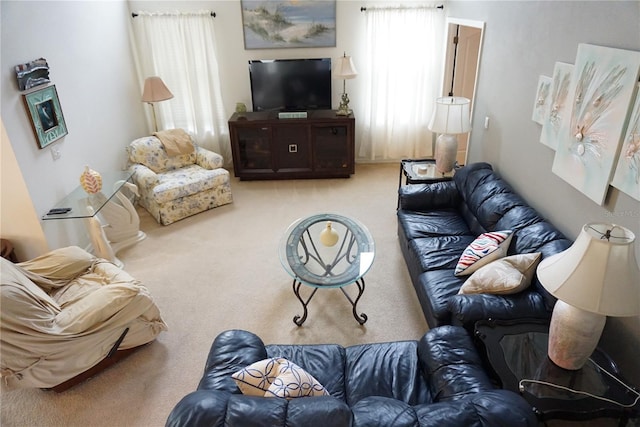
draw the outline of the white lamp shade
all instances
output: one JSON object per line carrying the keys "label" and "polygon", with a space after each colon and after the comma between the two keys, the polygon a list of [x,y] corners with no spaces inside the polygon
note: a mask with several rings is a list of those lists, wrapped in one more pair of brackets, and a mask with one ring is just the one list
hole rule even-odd
{"label": "white lamp shade", "polygon": [[436,102],[434,113],[429,124],[429,129],[433,132],[445,134],[459,134],[471,131],[470,120],[470,100],[463,97],[443,97],[437,99]]}
{"label": "white lamp shade", "polygon": [[[574,244],[566,250],[543,260],[538,266],[537,275],[542,285],[553,295],[560,300],[575,307],[591,312],[614,317],[634,316],[640,314],[640,274],[634,254],[634,245],[635,235],[629,230],[618,225],[599,223],[592,223],[584,226]],[[601,238],[610,230],[610,239]]]}
{"label": "white lamp shade", "polygon": [[166,86],[160,77],[152,76],[145,79],[144,87],[142,97],[142,102],[157,102],[167,100],[173,98],[173,95]]}
{"label": "white lamp shade", "polygon": [[334,69],[334,78],[346,80],[347,79],[353,79],[357,76],[357,72],[354,65],[351,56],[345,56],[338,58],[336,65]]}

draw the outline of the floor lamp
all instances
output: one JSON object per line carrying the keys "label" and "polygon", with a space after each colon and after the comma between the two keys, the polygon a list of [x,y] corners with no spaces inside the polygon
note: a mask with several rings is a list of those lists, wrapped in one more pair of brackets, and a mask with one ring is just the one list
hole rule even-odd
{"label": "floor lamp", "polygon": [[590,357],[597,345],[606,322],[606,316],[624,317],[640,315],[640,273],[634,253],[635,235],[628,229],[618,225],[603,223],[591,223],[584,226],[575,242],[566,250],[541,261],[537,269],[537,276],[543,287],[558,299],[553,310],[549,333],[548,356],[557,365],[565,369],[574,370],[580,369]]}
{"label": "floor lamp", "polygon": [[440,173],[445,174],[453,170],[456,162],[458,146],[457,134],[465,133],[471,131],[470,120],[470,100],[463,97],[450,97],[437,98],[434,113],[428,127],[433,132],[442,134],[437,138],[435,152],[436,168]]}
{"label": "floor lamp", "polygon": [[352,114],[352,110],[349,107],[349,99],[346,90],[346,80],[355,78],[357,76],[357,72],[350,56],[346,56],[346,52],[344,55],[338,59],[336,67],[334,69],[334,78],[343,80],[343,91],[339,108],[336,114],[341,115],[348,116]]}
{"label": "floor lamp", "polygon": [[152,76],[145,79],[142,97],[142,101],[147,103],[151,106],[153,117],[154,131],[158,132],[154,103],[167,100],[173,98],[173,95],[166,86],[160,77]]}

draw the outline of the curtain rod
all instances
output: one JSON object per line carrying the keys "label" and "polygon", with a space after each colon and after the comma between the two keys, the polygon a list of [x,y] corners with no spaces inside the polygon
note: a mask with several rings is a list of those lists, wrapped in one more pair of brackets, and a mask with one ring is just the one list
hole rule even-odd
{"label": "curtain rod", "polygon": [[402,6],[394,7],[376,7],[372,8],[362,7],[360,8],[361,12],[380,10],[397,10],[420,9],[429,9],[433,8],[442,10],[444,9],[444,5],[436,5],[432,6],[424,6],[406,7]]}
{"label": "curtain rod", "polygon": [[[199,12],[145,12],[143,13],[148,14],[151,16],[158,16],[185,15],[198,15],[206,13],[209,13],[211,17],[215,18],[217,16],[215,12],[211,11],[201,11]],[[132,12],[131,14],[132,18],[134,18],[138,17],[141,12],[135,13],[137,12]]]}

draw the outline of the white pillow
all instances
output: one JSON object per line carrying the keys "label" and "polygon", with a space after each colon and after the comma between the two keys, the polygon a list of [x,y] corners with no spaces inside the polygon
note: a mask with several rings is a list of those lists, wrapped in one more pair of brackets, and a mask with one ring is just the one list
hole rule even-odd
{"label": "white pillow", "polygon": [[463,252],[456,266],[454,274],[458,276],[470,275],[480,267],[502,257],[506,256],[512,236],[512,230],[505,230],[501,231],[491,232],[484,233],[476,238]]}
{"label": "white pillow", "polygon": [[492,262],[480,268],[469,277],[459,290],[459,294],[473,294],[478,293],[501,294],[511,294],[520,292],[530,285],[535,271],[541,257],[541,253],[532,253],[509,256]]}
{"label": "white pillow", "polygon": [[265,397],[283,397],[288,399],[313,396],[329,396],[328,392],[314,377],[292,362],[282,358],[268,358],[257,362],[231,375],[243,394],[247,395]]}

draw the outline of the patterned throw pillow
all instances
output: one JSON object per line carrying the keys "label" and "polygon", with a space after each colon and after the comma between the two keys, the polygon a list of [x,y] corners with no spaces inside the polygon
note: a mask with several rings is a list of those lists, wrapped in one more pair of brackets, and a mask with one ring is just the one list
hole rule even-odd
{"label": "patterned throw pillow", "polygon": [[320,396],[329,396],[328,392],[314,377],[292,362],[282,358],[268,358],[255,363],[234,373],[232,377],[244,395],[267,397],[281,397],[289,399],[301,397]]}
{"label": "patterned throw pillow", "polygon": [[515,255],[496,260],[480,268],[469,277],[460,289],[459,294],[467,294],[484,293],[501,295],[518,293],[529,286],[541,257],[541,253],[537,253],[523,254]]}
{"label": "patterned throw pillow", "polygon": [[487,264],[492,261],[506,256],[512,236],[512,230],[502,230],[504,231],[488,232],[479,236],[465,249],[458,262],[454,274],[457,276],[469,275],[482,266]]}

